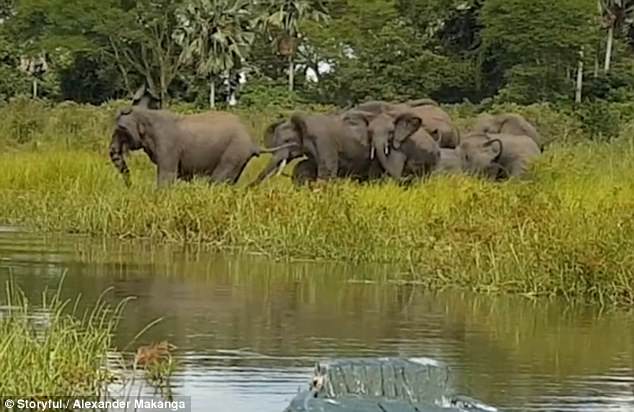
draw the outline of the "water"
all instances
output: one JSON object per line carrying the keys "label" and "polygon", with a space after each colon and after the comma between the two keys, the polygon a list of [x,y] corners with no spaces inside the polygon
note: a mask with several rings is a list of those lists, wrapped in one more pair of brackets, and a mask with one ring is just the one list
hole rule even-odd
{"label": "water", "polygon": [[179,367],[174,377],[174,394],[192,396],[193,411],[281,412],[300,386],[306,386],[316,359],[345,356],[427,356],[449,363],[459,391],[507,411],[634,411],[634,315],[622,312],[602,313],[595,308],[574,307],[558,302],[529,302],[520,298],[491,298],[462,293],[429,293],[411,283],[390,281],[407,278],[388,267],[314,263],[284,263],[257,256],[211,254],[191,247],[157,247],[147,243],[97,242],[77,237],[49,238],[4,228],[0,232],[0,281],[3,285],[11,272],[19,285],[36,301],[46,287],[56,287],[65,271],[64,295],[70,298],[81,292],[83,303],[90,306],[107,287],[115,288],[109,297],[113,302],[132,295],[138,298],[128,305],[115,343],[123,349],[146,324],[162,316],[164,320],[146,334],[139,344],[166,339],[177,346]]}

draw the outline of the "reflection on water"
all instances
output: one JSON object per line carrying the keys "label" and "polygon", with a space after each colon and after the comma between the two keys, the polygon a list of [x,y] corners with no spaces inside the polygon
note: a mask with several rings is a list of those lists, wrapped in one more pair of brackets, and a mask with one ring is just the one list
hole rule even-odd
{"label": "reflection on water", "polygon": [[211,410],[281,412],[299,388],[306,385],[316,359],[343,356],[429,356],[450,364],[458,390],[506,411],[634,411],[634,321],[631,313],[601,313],[594,309],[543,302],[534,303],[516,298],[491,298],[459,293],[431,294],[408,282],[388,267],[314,263],[282,263],[255,256],[232,256],[209,253],[195,248],[156,246],[146,243],[92,242],[82,238],[48,238],[0,229],[0,282],[12,273],[21,287],[34,299],[47,287],[55,287],[66,270],[64,295],[71,298],[81,292],[84,304],[90,307],[105,288],[114,286],[113,301],[134,295],[138,298],[128,305],[116,342],[119,348],[124,348],[145,325],[159,317],[165,319],[142,338],[141,344],[166,339],[175,344],[180,365],[174,379],[176,395],[191,395],[194,411]]}

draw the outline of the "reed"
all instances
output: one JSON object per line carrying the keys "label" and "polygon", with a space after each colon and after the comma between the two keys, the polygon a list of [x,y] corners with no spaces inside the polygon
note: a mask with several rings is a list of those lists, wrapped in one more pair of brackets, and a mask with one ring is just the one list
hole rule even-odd
{"label": "reed", "polygon": [[110,307],[101,299],[96,302],[92,310],[81,314],[77,309],[78,300],[65,302],[60,296],[60,289],[52,295],[45,294],[35,307],[11,281],[6,284],[6,305],[0,318],[0,391],[4,397],[16,399],[44,399],[69,396],[98,398],[104,395],[107,387],[118,375],[107,364],[112,335],[117,325],[117,320],[124,306],[125,301],[115,307]]}
{"label": "reed", "polygon": [[36,230],[125,238],[149,238],[163,241],[196,242],[219,248],[239,248],[276,257],[340,260],[397,264],[401,276],[434,289],[454,287],[488,293],[515,293],[530,296],[553,296],[611,304],[634,304],[634,170],[634,149],[629,138],[612,143],[586,143],[551,147],[526,178],[498,184],[464,176],[437,176],[407,188],[388,182],[363,185],[342,181],[314,188],[295,188],[283,175],[253,189],[244,187],[267,160],[265,156],[250,163],[238,187],[210,186],[200,181],[177,184],[167,190],[155,190],[154,170],[143,154],[131,156],[132,188],[126,188],[105,154],[88,150],[20,151],[0,156],[0,223],[24,225]]}

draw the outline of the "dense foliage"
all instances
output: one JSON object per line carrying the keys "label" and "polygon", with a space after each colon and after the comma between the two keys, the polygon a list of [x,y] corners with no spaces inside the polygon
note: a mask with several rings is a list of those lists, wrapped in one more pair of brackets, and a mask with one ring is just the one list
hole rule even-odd
{"label": "dense foliage", "polygon": [[[36,94],[41,98],[99,103],[115,98],[127,98],[144,82],[163,98],[204,105],[208,102],[236,101],[241,105],[269,104],[268,100],[305,101],[343,105],[369,98],[398,99],[429,96],[446,103],[487,101],[492,98],[505,103],[570,102],[575,98],[575,87],[582,86],[582,100],[627,101],[634,95],[634,26],[632,22],[633,0],[375,0],[175,0],[22,0],[18,2],[6,0],[0,2],[0,100],[7,100],[14,96]],[[585,76],[578,80],[579,68]]]}

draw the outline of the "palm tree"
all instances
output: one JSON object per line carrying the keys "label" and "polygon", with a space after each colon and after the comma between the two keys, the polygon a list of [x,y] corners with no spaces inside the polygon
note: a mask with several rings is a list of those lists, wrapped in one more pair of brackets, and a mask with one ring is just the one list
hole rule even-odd
{"label": "palm tree", "polygon": [[324,22],[329,18],[325,4],[328,0],[263,0],[261,4],[263,12],[258,20],[259,24],[263,28],[273,37],[278,53],[288,59],[288,73],[289,90],[294,90],[295,61],[295,57],[301,36],[300,28],[304,21],[309,21]]}
{"label": "palm tree", "polygon": [[210,107],[215,108],[215,87],[217,76],[222,75],[226,76],[234,69],[240,67],[245,60],[255,38],[254,27],[249,0],[191,0],[176,12],[179,23],[179,29],[176,35],[179,42],[186,51],[186,60],[190,63],[196,62],[195,67],[198,74],[209,78],[210,84],[209,101]]}
{"label": "palm tree", "polygon": [[599,9],[605,22],[608,31],[607,36],[607,41],[604,65],[605,74],[609,72],[611,63],[615,31],[623,28],[626,23],[628,23],[634,12],[634,0],[598,0]]}

